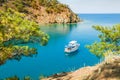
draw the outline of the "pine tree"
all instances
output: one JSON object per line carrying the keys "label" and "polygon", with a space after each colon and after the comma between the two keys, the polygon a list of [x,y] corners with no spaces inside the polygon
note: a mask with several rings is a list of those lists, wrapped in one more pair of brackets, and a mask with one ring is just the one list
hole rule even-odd
{"label": "pine tree", "polygon": [[93,26],[93,28],[97,30],[102,34],[98,35],[100,39],[100,42],[96,42],[91,45],[89,45],[86,47],[90,49],[90,53],[91,52],[96,55],[100,57],[101,55],[103,57],[112,53],[113,54],[120,54],[120,24],[116,25],[112,26],[114,27],[109,27],[97,26]]}
{"label": "pine tree", "polygon": [[26,18],[25,20],[25,15],[15,11],[9,8],[5,11],[0,11],[0,64],[2,64],[8,59],[10,59],[14,57],[14,58],[19,59],[21,58],[21,55],[28,56],[33,55],[31,54],[36,54],[36,50],[35,48],[31,48],[28,46],[19,46],[20,44],[29,43],[41,43],[41,45],[46,45],[48,41],[48,35],[41,31],[38,24],[36,22],[27,20]]}

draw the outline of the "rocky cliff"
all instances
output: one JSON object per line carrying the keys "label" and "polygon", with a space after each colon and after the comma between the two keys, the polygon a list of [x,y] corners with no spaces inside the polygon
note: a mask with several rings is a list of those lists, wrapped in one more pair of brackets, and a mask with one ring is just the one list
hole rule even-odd
{"label": "rocky cliff", "polygon": [[103,63],[98,64],[95,66],[90,67],[90,66],[82,68],[73,72],[65,73],[56,74],[47,78],[41,79],[44,80],[120,80],[120,56],[110,56],[106,58],[105,61],[101,62]]}
{"label": "rocky cliff", "polygon": [[50,23],[75,23],[80,21],[79,17],[68,8],[68,6],[60,3],[56,0],[3,0],[2,2],[1,0],[0,7],[1,11],[3,8],[4,10],[8,8],[11,8],[15,10],[25,14],[26,16],[26,18],[30,19],[31,21],[31,19],[39,23],[39,24]]}

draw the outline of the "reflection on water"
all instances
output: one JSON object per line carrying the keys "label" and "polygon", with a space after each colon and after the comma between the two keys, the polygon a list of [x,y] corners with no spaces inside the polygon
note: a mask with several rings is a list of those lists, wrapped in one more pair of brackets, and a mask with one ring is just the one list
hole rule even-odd
{"label": "reflection on water", "polygon": [[77,27],[77,24],[75,23],[71,24],[54,24],[44,25],[40,26],[41,30],[42,30],[47,33],[52,37],[58,37],[66,35],[75,28]]}
{"label": "reflection on water", "polygon": [[75,57],[79,52],[79,50],[76,51],[71,53],[66,53],[64,54],[68,57]]}

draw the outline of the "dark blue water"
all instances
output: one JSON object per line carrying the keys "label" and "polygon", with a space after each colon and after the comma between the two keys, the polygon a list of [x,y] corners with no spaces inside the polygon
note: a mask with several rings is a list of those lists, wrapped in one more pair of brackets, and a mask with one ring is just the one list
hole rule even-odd
{"label": "dark blue water", "polygon": [[[38,54],[33,56],[34,57],[22,57],[22,59],[20,61],[12,60],[7,61],[5,65],[0,66],[0,78],[3,78],[16,75],[22,78],[26,75],[32,76],[31,77],[35,80],[37,80],[40,75],[51,75],[55,73],[71,71],[75,70],[84,66],[90,66],[94,65],[98,63],[100,59],[98,58],[94,55],[89,52],[88,49],[85,48],[85,45],[90,44],[91,44],[95,41],[99,41],[98,36],[97,38],[98,32],[93,29],[92,26],[92,25],[96,25],[111,26],[120,23],[120,14],[79,14],[80,18],[84,20],[83,22],[75,24],[57,24],[41,26],[41,29],[50,35],[50,39],[48,45],[46,46],[41,46],[38,44],[26,44],[32,47],[36,47],[38,50]],[[72,55],[66,55],[64,52],[64,47],[70,40],[77,40],[80,44],[81,45],[78,52],[77,52]]]}
{"label": "dark blue water", "polygon": [[101,24],[105,25],[103,24],[115,24],[119,23],[120,25],[120,14],[79,14],[80,17],[82,17],[80,18],[84,20],[85,18],[85,21],[96,23]]}

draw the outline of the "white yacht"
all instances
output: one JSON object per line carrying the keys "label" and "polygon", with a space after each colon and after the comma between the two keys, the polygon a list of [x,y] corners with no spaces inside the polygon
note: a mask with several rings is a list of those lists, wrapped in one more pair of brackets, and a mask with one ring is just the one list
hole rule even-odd
{"label": "white yacht", "polygon": [[65,50],[63,50],[67,53],[71,53],[77,51],[80,45],[81,44],[77,43],[77,41],[73,40],[72,42],[71,40],[67,46],[65,46]]}

